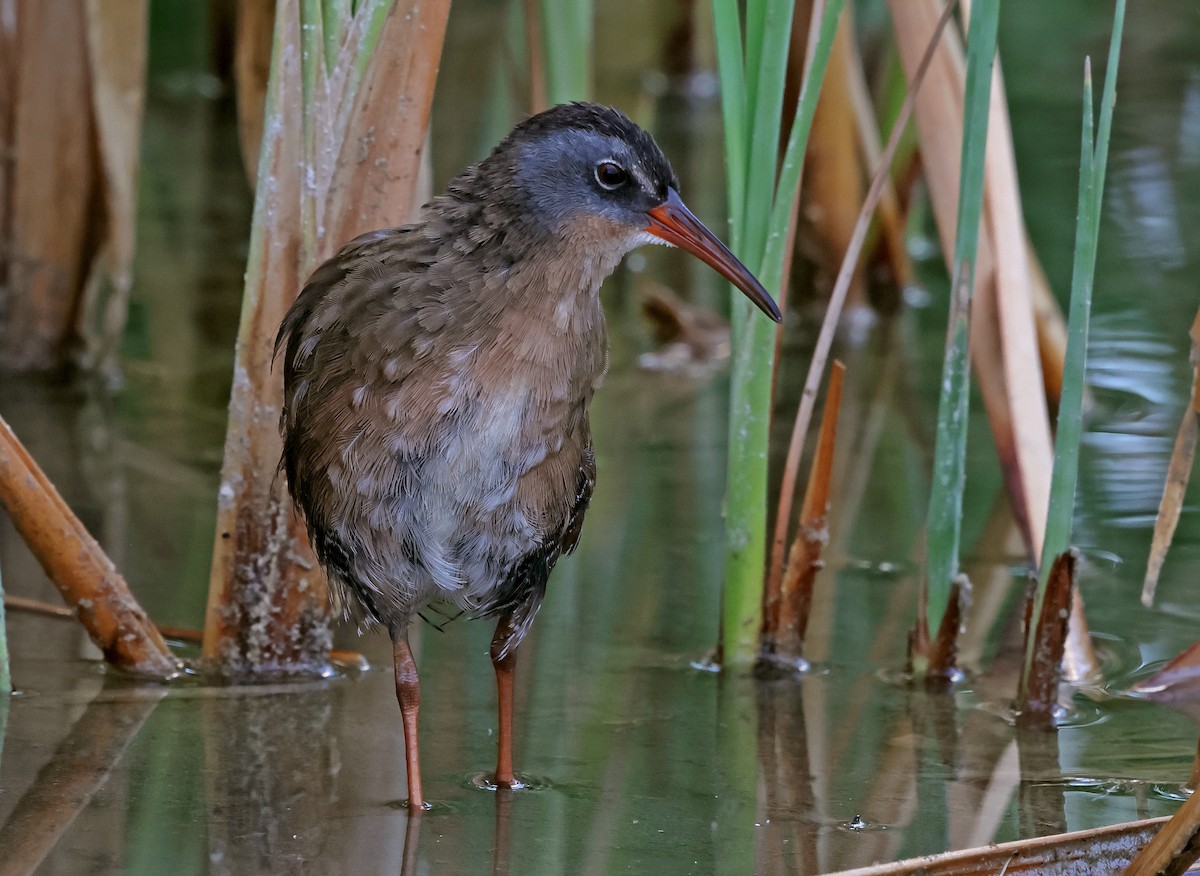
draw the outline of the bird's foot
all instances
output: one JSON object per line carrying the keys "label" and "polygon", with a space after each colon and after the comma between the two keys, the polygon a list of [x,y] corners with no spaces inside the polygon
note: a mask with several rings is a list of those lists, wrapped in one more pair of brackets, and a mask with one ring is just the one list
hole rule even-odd
{"label": "bird's foot", "polygon": [[390,808],[396,810],[405,810],[414,815],[418,815],[423,812],[427,812],[437,808],[443,808],[443,804],[433,804],[425,800],[414,801],[410,798],[389,801],[385,804]]}
{"label": "bird's foot", "polygon": [[541,790],[550,787],[549,783],[543,779],[518,773],[500,777],[500,782],[493,771],[477,773],[468,777],[468,784],[476,789],[493,792],[503,790],[514,791]]}

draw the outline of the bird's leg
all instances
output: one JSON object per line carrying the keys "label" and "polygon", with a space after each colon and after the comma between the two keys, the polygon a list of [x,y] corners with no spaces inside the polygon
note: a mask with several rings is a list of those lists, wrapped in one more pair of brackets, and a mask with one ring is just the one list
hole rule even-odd
{"label": "bird's leg", "polygon": [[494,783],[497,788],[512,788],[516,782],[512,764],[512,717],[515,662],[515,647],[505,649],[513,633],[510,615],[504,615],[498,624],[491,645],[491,656],[497,680],[499,723],[498,728],[498,754]]}
{"label": "bird's leg", "polygon": [[408,804],[410,811],[418,812],[425,809],[420,774],[418,747],[418,714],[420,699],[420,684],[416,665],[408,641],[406,631],[393,635],[393,647],[396,693],[402,715],[405,746],[408,789]]}

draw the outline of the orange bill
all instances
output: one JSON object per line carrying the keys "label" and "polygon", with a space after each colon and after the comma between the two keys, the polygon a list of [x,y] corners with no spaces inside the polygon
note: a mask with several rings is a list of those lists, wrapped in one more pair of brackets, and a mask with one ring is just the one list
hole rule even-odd
{"label": "orange bill", "polygon": [[670,244],[681,247],[704,261],[737,287],[761,310],[776,322],[781,321],[781,312],[769,293],[755,277],[712,232],[707,229],[688,209],[674,189],[669,188],[666,202],[648,211],[650,222],[647,232]]}

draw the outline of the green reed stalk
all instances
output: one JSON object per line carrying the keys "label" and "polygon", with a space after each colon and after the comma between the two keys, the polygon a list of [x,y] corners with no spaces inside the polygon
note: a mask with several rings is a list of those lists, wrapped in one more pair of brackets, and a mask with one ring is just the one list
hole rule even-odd
{"label": "green reed stalk", "polygon": [[[1093,133],[1093,89],[1090,60],[1085,60],[1079,190],[1068,331],[1061,398],[1058,414],[1048,516],[1032,617],[1036,620],[1040,615],[1054,559],[1070,547],[1081,437],[1086,355],[1102,203],[1126,0],[1116,1],[1098,129]],[[1035,650],[1035,638],[1031,633],[1027,638],[1025,659],[1022,672],[1020,702],[1024,701]]]}
{"label": "green reed stalk", "polygon": [[593,0],[541,0],[540,6],[542,43],[546,68],[546,87],[549,104],[553,105],[573,100],[584,100],[591,93],[593,32]]}
{"label": "green reed stalk", "polygon": [[[744,33],[737,0],[713,0],[713,6],[727,158],[731,248],[756,271],[764,286],[779,298],[792,205],[800,182],[803,157],[844,0],[827,0],[818,37],[781,163],[779,149],[793,4],[787,0],[748,0]],[[732,296],[733,350],[727,483],[725,576],[722,607],[722,653],[727,664],[750,663],[756,655],[765,567],[768,452],[775,326],[740,295]]]}
{"label": "green reed stalk", "polygon": [[[386,20],[393,8],[393,0],[355,0],[352,13],[356,16],[362,15],[363,38],[358,51],[348,58],[343,57],[342,44],[346,36],[345,24],[337,32],[331,32],[327,29],[325,33],[326,52],[328,54],[335,41],[341,63],[348,63],[351,69],[348,93],[357,93],[358,89],[367,67],[374,55]],[[339,120],[344,121],[352,107],[350,102],[339,111]],[[345,0],[326,0],[333,6],[344,6]],[[367,12],[360,12],[365,8]],[[332,64],[329,69],[334,70]]]}
{"label": "green reed stalk", "polygon": [[[320,91],[334,75],[339,65],[349,65],[347,95],[354,95],[373,56],[386,19],[393,6],[393,0],[360,0],[352,14],[349,0],[300,0],[301,93],[305,111],[301,114],[302,138],[306,168],[316,168],[322,141],[327,135],[324,129],[331,121],[318,115],[316,108],[326,102]],[[306,197],[302,208],[301,227],[305,253],[313,253],[318,249],[319,224],[315,197]],[[345,100],[332,109],[337,116],[333,121],[338,130],[345,130],[354,100]],[[349,27],[361,28],[363,37],[353,55],[344,49]],[[361,20],[353,20],[360,7],[364,9]]]}
{"label": "green reed stalk", "polygon": [[967,43],[967,65],[964,101],[964,123],[955,249],[950,291],[950,316],[938,409],[933,470],[929,507],[925,579],[926,595],[926,621],[931,635],[938,631],[958,571],[969,405],[969,321],[983,200],[985,152],[1000,0],[976,0],[971,12]]}
{"label": "green reed stalk", "polygon": [[321,4],[322,37],[325,63],[328,69],[332,69],[338,60],[338,53],[344,35],[345,25],[350,21],[350,0],[324,0]]}

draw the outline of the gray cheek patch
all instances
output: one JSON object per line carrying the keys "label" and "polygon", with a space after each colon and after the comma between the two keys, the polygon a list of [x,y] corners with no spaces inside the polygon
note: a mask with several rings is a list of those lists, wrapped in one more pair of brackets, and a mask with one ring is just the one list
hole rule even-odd
{"label": "gray cheek patch", "polygon": [[[555,131],[521,146],[513,166],[515,187],[520,193],[527,216],[547,230],[561,229],[582,213],[605,219],[622,226],[631,227],[643,224],[636,209],[629,203],[631,194],[636,200],[644,196],[656,197],[650,169],[631,152],[627,145],[613,137],[580,130]],[[609,159],[623,168],[631,175],[627,190],[605,191],[595,178],[596,164]]]}

